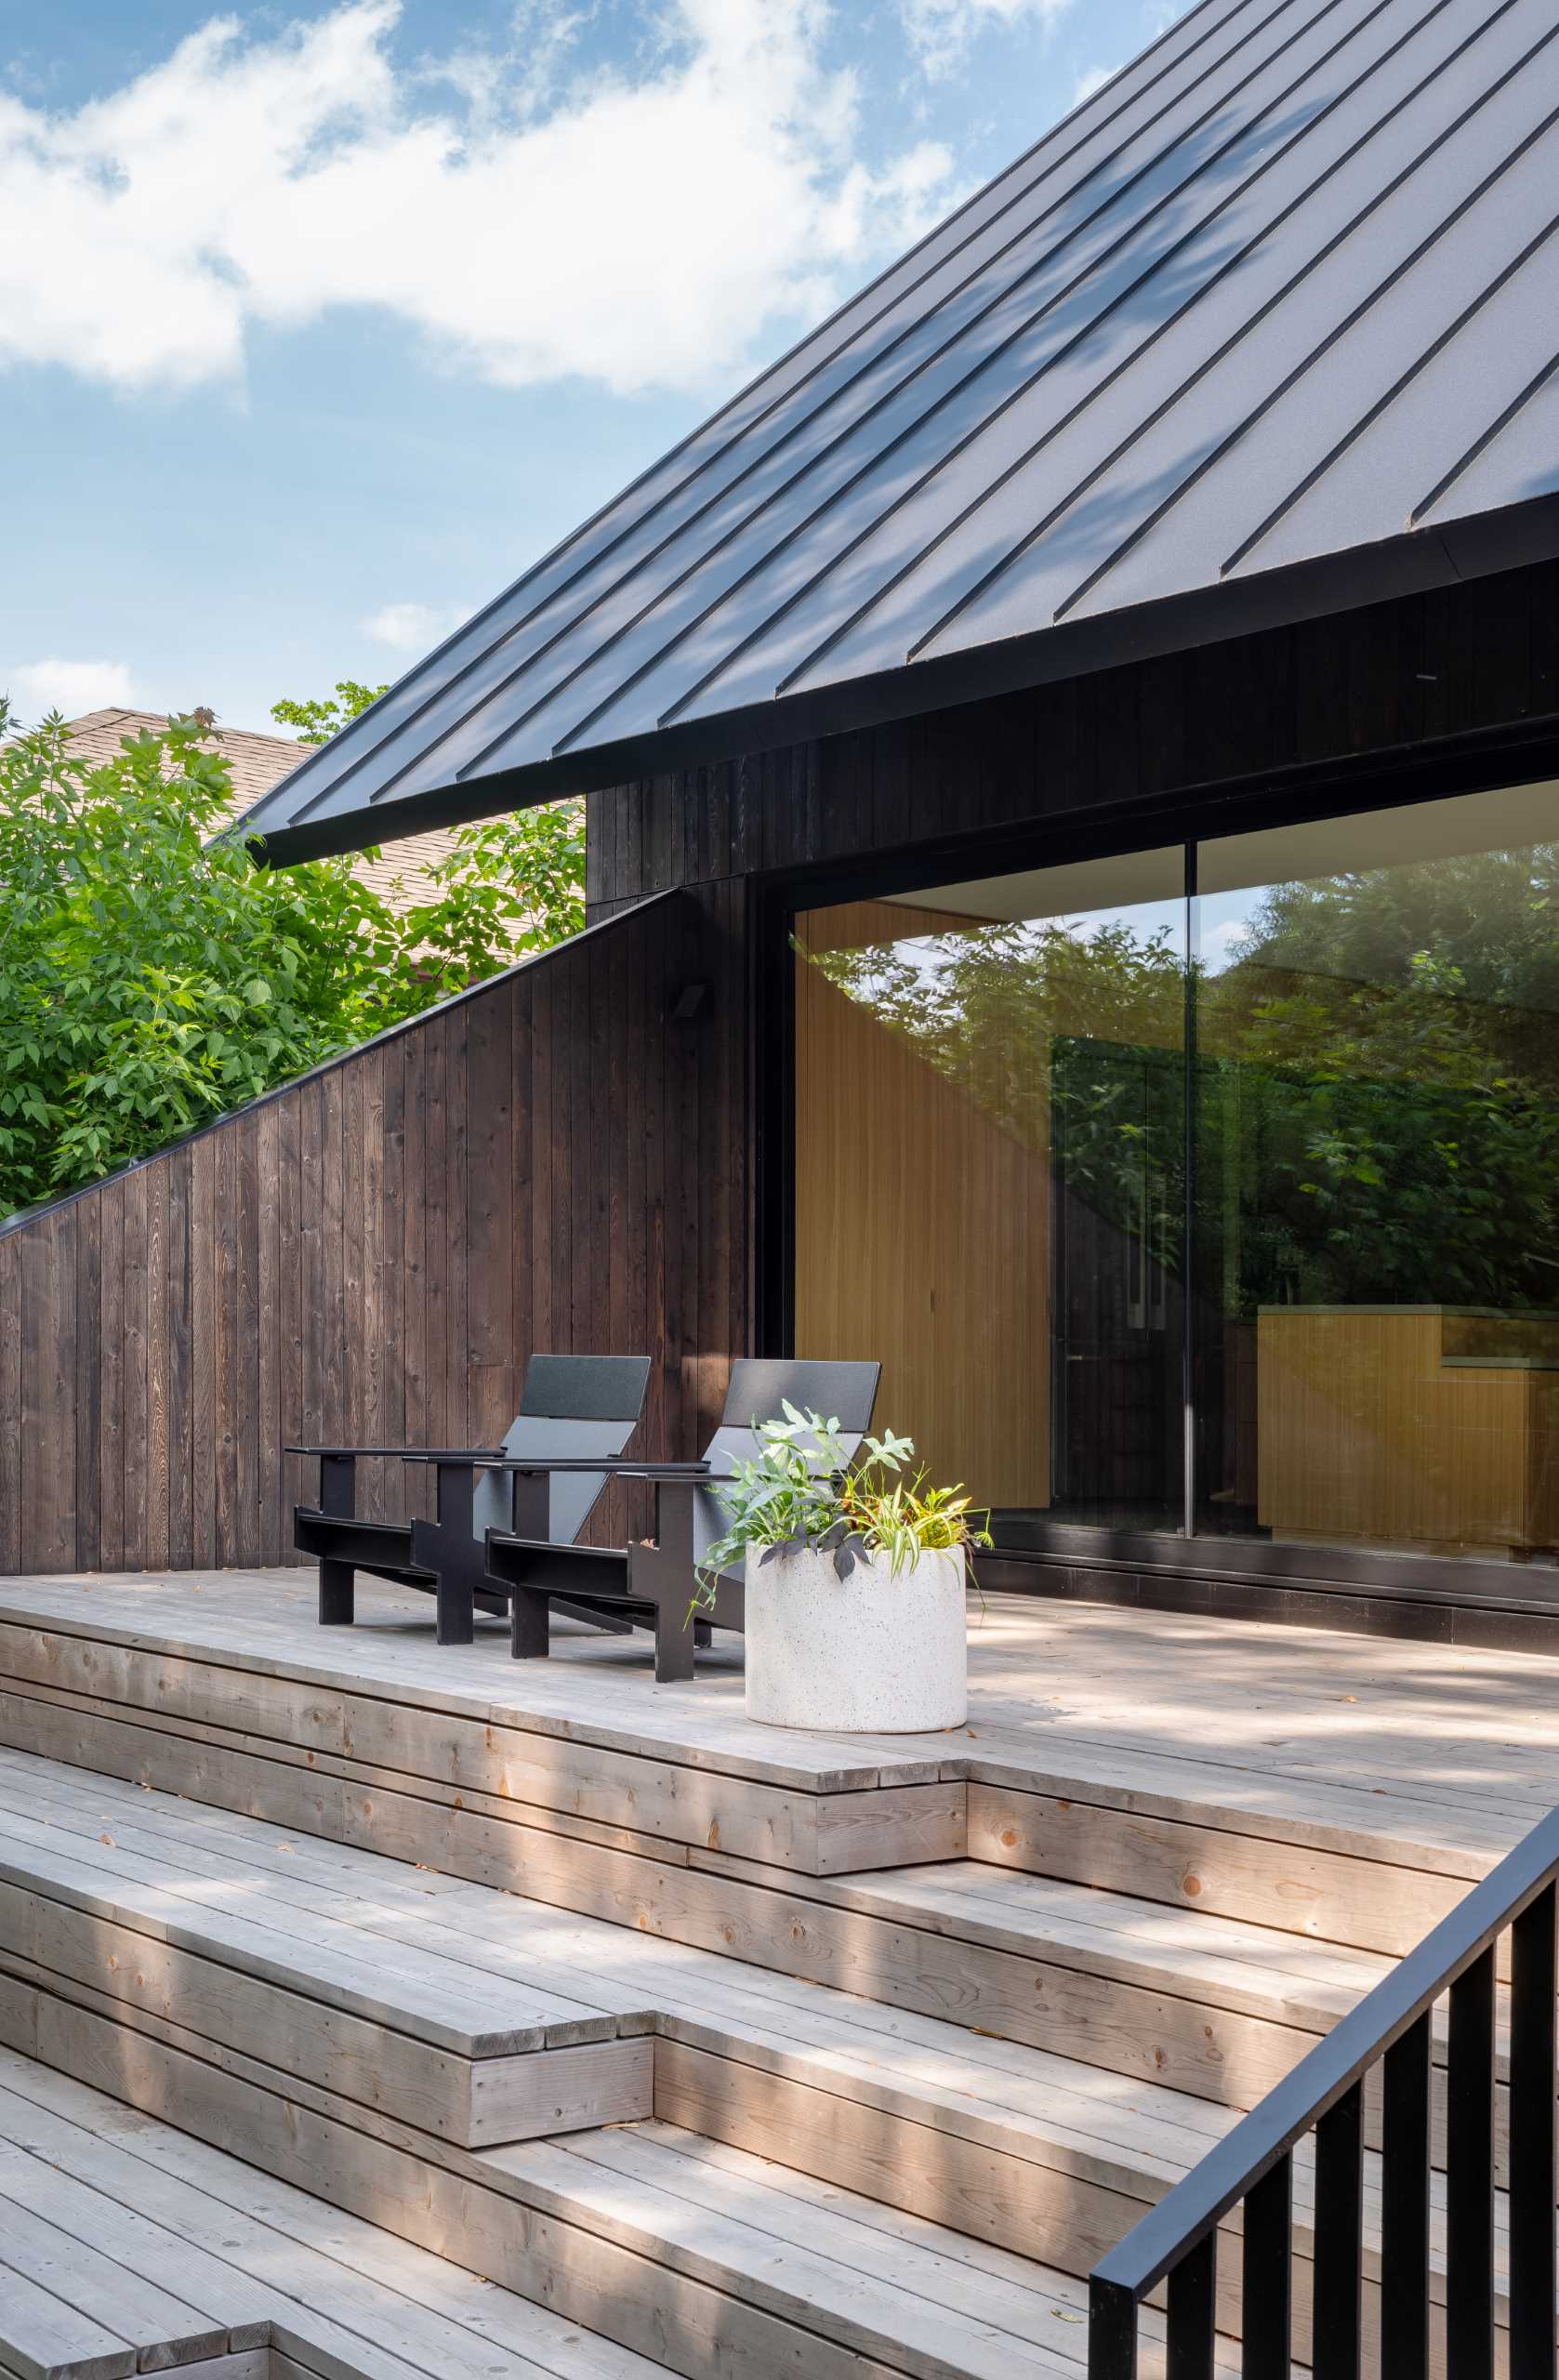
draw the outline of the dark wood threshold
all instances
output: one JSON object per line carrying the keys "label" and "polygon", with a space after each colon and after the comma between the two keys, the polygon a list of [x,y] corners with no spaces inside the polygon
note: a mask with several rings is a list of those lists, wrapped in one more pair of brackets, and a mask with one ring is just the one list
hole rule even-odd
{"label": "dark wood threshold", "polygon": [[1348,1554],[1344,1549],[1304,1549],[1168,1537],[1122,1537],[1080,1529],[1055,1531],[1056,1542],[1030,1550],[984,1554],[977,1562],[978,1580],[991,1592],[1015,1593],[1502,1650],[1559,1654],[1559,1570],[1513,1575],[1502,1566]]}

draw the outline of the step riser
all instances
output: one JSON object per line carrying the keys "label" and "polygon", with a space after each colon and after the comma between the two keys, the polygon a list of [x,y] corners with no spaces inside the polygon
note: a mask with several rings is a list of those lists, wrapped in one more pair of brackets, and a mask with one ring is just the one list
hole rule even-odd
{"label": "step riser", "polygon": [[174,2020],[204,2038],[252,2055],[263,2042],[270,2063],[457,2145],[470,2149],[644,2118],[652,2112],[653,2045],[648,2038],[615,2040],[477,2060],[443,2051],[391,2027],[374,2024],[152,1937],[0,1881],[0,1961],[32,1963],[62,1978],[96,1988],[149,2015]]}
{"label": "step riser", "polygon": [[969,1858],[994,1865],[1077,1883],[1392,1956],[1404,1956],[1466,1895],[1470,1881],[1091,1804],[972,1782],[968,1786]]}
{"label": "step riser", "polygon": [[105,1706],[178,1738],[183,1760],[198,1771],[203,1751],[260,1752],[297,1767],[305,1809],[310,1774],[367,1776],[379,1768],[466,1793],[510,1802],[607,1832],[624,1830],[667,1845],[714,1847],[813,1875],[964,1857],[967,1792],[963,1781],[937,1782],[933,1758],[925,1781],[817,1791],[783,1788],[753,1778],[385,1699],[54,1631],[43,1632],[0,1621],[0,1676],[10,1689],[87,1717]]}

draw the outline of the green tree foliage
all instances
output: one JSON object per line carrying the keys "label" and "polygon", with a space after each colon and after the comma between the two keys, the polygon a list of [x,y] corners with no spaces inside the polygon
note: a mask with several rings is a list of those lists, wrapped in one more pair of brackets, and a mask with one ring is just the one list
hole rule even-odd
{"label": "green tree foliage", "polygon": [[[76,755],[59,715],[19,733],[0,699],[0,1215],[61,1192],[141,1156],[583,926],[583,805],[566,801],[462,831],[430,875],[428,899],[407,907],[380,897],[342,857],[276,869],[257,867],[244,848],[218,831],[233,802],[231,771],[219,749],[206,749],[208,717],[174,720],[165,734],[128,738],[108,762]],[[371,696],[346,681],[337,694]]]}
{"label": "green tree foliage", "polygon": [[271,718],[279,723],[297,728],[298,742],[311,746],[323,746],[344,725],[360,715],[389,690],[387,683],[373,687],[349,679],[335,682],[334,697],[302,700],[284,699],[271,706]]}

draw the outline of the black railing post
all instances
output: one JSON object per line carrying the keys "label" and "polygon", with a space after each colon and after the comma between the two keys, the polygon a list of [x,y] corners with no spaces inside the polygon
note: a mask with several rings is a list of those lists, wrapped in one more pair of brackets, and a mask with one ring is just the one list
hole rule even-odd
{"label": "black railing post", "polygon": [[1321,2118],[1316,2126],[1315,2253],[1312,2361],[1314,2380],[1360,2380],[1362,2366],[1363,2132],[1363,2084],[1358,2081]]}
{"label": "black railing post", "polygon": [[1491,1944],[1451,1987],[1447,2088],[1447,2363],[1456,2380],[1494,2380],[1494,2277],[1495,1950]]}
{"label": "black railing post", "polygon": [[1432,2017],[1426,2012],[1386,2051],[1383,2080],[1382,2213],[1381,2272],[1381,2380],[1429,2380],[1432,2063]]}
{"label": "black railing post", "polygon": [[1509,2084],[1509,2369],[1522,2380],[1555,2380],[1555,2109],[1556,1996],[1559,1992],[1559,1968],[1556,1964],[1556,1918],[1559,1891],[1552,1883],[1515,1921],[1513,1927]]}
{"label": "black railing post", "polygon": [[1286,2154],[1251,2189],[1245,2202],[1242,2269],[1243,2373],[1246,2380],[1289,2380],[1291,2346],[1291,2298],[1292,2160]]}
{"label": "black railing post", "polygon": [[1088,2380],[1138,2380],[1137,2334],[1137,2301],[1133,2292],[1095,2275],[1090,2281]]}
{"label": "black railing post", "polygon": [[1215,2228],[1187,2252],[1168,2276],[1167,2380],[1214,2380],[1217,2232]]}

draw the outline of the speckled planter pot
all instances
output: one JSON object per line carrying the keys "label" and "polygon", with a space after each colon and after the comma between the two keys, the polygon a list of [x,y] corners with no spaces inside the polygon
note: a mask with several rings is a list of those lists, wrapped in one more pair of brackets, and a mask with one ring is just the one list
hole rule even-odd
{"label": "speckled planter pot", "polygon": [[967,1714],[967,1651],[963,1554],[942,1551],[926,1554],[894,1579],[885,1557],[857,1563],[845,1580],[836,1576],[831,1554],[805,1552],[782,1554],[761,1567],[756,1551],[746,1556],[746,1714],[762,1724],[833,1732],[920,1732],[961,1726]]}

